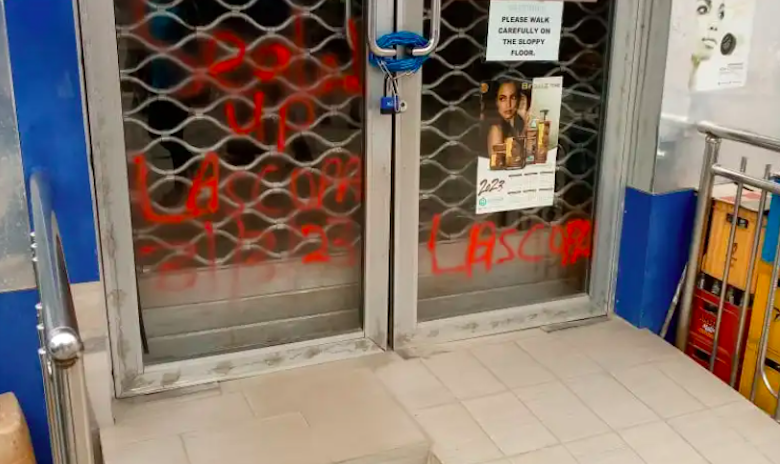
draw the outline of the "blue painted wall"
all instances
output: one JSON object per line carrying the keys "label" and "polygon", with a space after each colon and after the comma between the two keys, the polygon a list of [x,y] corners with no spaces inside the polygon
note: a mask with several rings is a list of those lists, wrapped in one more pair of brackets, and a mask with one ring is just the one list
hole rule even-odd
{"label": "blue painted wall", "polygon": [[[631,188],[626,189],[618,268],[615,312],[638,328],[646,328],[659,334],[688,257],[692,235],[695,206],[695,191],[689,190],[660,194],[654,194]],[[674,326],[669,333],[674,336]]]}
{"label": "blue painted wall", "polygon": [[0,354],[0,393],[14,392],[20,403],[29,426],[38,464],[52,464],[41,372],[37,355],[38,343],[36,328],[36,311],[34,307],[38,300],[37,292],[33,290],[0,293]]}
{"label": "blue painted wall", "polygon": [[83,113],[73,7],[71,0],[23,0],[5,2],[12,73],[25,177],[38,168],[47,172],[52,183],[54,206],[60,225],[70,277],[73,283],[98,281],[98,262]]}

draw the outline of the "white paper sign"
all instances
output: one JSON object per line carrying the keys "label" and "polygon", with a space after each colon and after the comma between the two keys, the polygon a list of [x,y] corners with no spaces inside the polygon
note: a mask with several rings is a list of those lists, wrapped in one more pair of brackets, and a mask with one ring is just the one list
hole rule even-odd
{"label": "white paper sign", "polygon": [[490,5],[486,57],[486,61],[558,61],[561,32],[563,1],[501,0],[491,0]]}
{"label": "white paper sign", "polygon": [[697,32],[694,36],[694,51],[691,57],[693,67],[690,84],[693,90],[702,91],[743,87],[746,83],[748,62],[755,10],[755,0],[698,0],[691,3],[690,7],[695,10]]}
{"label": "white paper sign", "polygon": [[482,84],[482,110],[483,132],[485,136],[485,153],[477,158],[476,200],[475,210],[477,214],[550,206],[554,204],[556,171],[563,82],[563,77],[543,77],[529,81],[505,79]]}

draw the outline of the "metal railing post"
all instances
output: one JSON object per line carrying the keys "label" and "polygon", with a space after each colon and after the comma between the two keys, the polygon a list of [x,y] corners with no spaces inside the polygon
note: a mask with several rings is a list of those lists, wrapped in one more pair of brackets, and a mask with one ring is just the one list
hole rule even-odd
{"label": "metal railing post", "polygon": [[708,221],[713,181],[713,174],[710,168],[717,162],[721,142],[718,137],[707,135],[706,142],[694,222],[692,242],[690,246],[688,265],[683,290],[683,296],[676,336],[676,345],[682,352],[686,348],[690,325],[691,311],[695,287],[699,270],[699,259],[704,235],[706,231],[706,225]]}
{"label": "metal railing post", "polygon": [[[739,320],[728,381],[733,388],[739,375],[739,368],[744,344],[748,312],[759,251],[768,194],[780,195],[780,184],[772,181],[771,165],[766,165],[763,178],[755,178],[746,174],[747,158],[742,158],[739,172],[716,164],[721,140],[727,140],[780,153],[780,139],[773,138],[741,130],[722,127],[711,123],[703,122],[697,125],[698,131],[706,135],[706,146],[702,169],[692,242],[684,285],[684,294],[680,312],[676,344],[682,350],[686,349],[690,327],[691,311],[699,269],[703,237],[706,232],[714,179],[719,176],[728,179],[737,184],[730,225],[720,293],[708,369],[714,374],[718,351],[731,265],[742,203],[743,189],[748,186],[761,191],[755,227],[752,237],[751,250],[745,280],[744,296],[739,309]],[[772,416],[780,423],[780,391],[775,391],[769,381],[765,367],[769,346],[769,338],[780,274],[780,240],[775,246],[775,254],[764,312],[754,373],[749,393],[750,400],[754,402],[758,391],[762,386],[777,400]]]}
{"label": "metal railing post", "polygon": [[35,307],[38,319],[39,347],[38,353],[41,365],[54,464],[93,464],[100,460],[98,440],[93,441],[90,413],[83,362],[83,345],[79,332],[56,217],[52,209],[48,183],[39,172],[30,177],[30,197],[34,231],[31,235],[34,268],[41,301]]}
{"label": "metal railing post", "polygon": [[[754,270],[758,254],[761,236],[761,232],[763,228],[763,212],[766,206],[767,195],[767,191],[762,189],[758,207],[758,217],[759,219],[754,232],[746,279],[746,288],[740,309],[738,329],[734,350],[734,359],[737,360],[741,359],[742,353],[742,346],[744,339],[743,335],[745,328],[754,274]],[[739,371],[740,362],[733,362],[729,382],[730,386],[735,387]],[[769,180],[771,175],[771,165],[767,164],[765,167],[764,180]]]}
{"label": "metal railing post", "polygon": [[[736,234],[738,223],[743,189],[743,185],[740,181],[737,185],[731,223],[724,264],[723,283],[721,288],[716,316],[715,332],[713,338],[713,345],[709,362],[709,370],[714,372],[717,357],[717,353],[719,345],[721,327],[732,261]],[[740,165],[740,172],[745,173],[747,166],[747,158],[742,157]]]}

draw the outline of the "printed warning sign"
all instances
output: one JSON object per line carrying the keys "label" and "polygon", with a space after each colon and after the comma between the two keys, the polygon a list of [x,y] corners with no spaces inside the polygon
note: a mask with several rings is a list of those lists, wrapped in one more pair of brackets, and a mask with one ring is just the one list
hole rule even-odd
{"label": "printed warning sign", "polygon": [[563,2],[556,1],[508,0],[491,0],[490,5],[486,57],[486,61],[558,61],[560,44]]}

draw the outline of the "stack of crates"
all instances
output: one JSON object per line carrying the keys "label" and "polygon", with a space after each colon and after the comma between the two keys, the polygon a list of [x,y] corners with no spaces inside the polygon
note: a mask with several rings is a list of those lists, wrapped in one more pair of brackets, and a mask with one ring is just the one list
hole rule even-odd
{"label": "stack of crates", "polygon": [[[757,281],[753,309],[753,316],[750,322],[739,387],[740,393],[749,399],[753,384],[753,380],[759,353],[758,352],[769,297],[772,269],[772,264],[774,260],[780,226],[780,202],[777,198],[773,198],[767,227],[766,238],[762,246],[761,258],[757,266]],[[769,327],[767,357],[764,364],[764,370],[768,380],[774,391],[777,391],[780,381],[780,330],[777,326],[780,319],[780,291],[774,295],[774,302]],[[768,413],[774,415],[777,401],[765,387],[761,379],[755,390],[755,404]]]}
{"label": "stack of crates", "polygon": [[[747,277],[751,252],[756,227],[765,227],[764,213],[758,214],[760,193],[747,188],[743,189],[727,284],[722,281],[737,189],[736,184],[724,184],[713,187],[713,203],[709,224],[709,230],[704,242],[701,271],[692,306],[691,322],[686,353],[704,367],[709,367],[709,361],[713,348],[718,305],[722,291],[726,295],[714,370],[714,374],[728,384],[734,363],[742,364],[742,360],[735,349],[739,324],[740,309],[744,298],[752,298],[759,278],[755,272],[748,292]],[[747,337],[743,334],[740,354],[744,352]],[[760,240],[764,241],[762,229]],[[750,308],[747,317],[751,319]]]}

